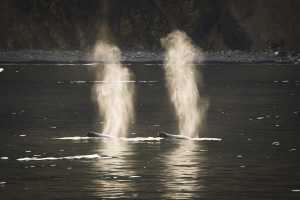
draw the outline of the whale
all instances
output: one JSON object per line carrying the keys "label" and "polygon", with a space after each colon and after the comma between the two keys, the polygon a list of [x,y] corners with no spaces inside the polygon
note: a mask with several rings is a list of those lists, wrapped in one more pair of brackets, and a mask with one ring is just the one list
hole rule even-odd
{"label": "whale", "polygon": [[96,138],[111,138],[111,136],[106,134],[100,133],[94,131],[90,131],[87,133],[87,137]]}
{"label": "whale", "polygon": [[158,135],[159,137],[167,139],[189,139],[189,138],[185,136],[172,134],[165,132],[160,132]]}
{"label": "whale", "polygon": [[[164,139],[189,139],[189,138],[185,136],[172,134],[165,132],[159,132],[157,136]],[[87,137],[96,138],[114,138],[111,136],[106,134],[93,131],[89,131],[87,134]]]}

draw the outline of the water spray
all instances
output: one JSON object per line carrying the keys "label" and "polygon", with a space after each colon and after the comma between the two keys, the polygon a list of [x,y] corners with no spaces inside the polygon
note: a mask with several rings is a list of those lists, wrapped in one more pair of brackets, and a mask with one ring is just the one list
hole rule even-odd
{"label": "water spray", "polygon": [[103,84],[96,84],[94,87],[94,93],[98,105],[98,109],[100,113],[104,120],[103,133],[109,135],[114,138],[126,137],[130,123],[134,122],[134,86],[131,80],[132,75],[128,69],[122,66],[121,61],[121,52],[118,47],[105,42],[99,41],[95,47],[94,56],[95,60],[100,60],[104,62],[104,68],[102,73],[97,72],[97,78],[103,80]]}
{"label": "water spray", "polygon": [[184,32],[178,31],[174,31],[161,40],[162,45],[166,50],[164,65],[166,76],[167,86],[170,98],[175,110],[179,125],[180,134],[186,137],[193,138],[198,137],[208,105],[207,100],[202,97],[197,84],[201,84],[201,74],[196,70],[195,59],[201,57],[201,50],[197,48],[193,45],[191,40]]}

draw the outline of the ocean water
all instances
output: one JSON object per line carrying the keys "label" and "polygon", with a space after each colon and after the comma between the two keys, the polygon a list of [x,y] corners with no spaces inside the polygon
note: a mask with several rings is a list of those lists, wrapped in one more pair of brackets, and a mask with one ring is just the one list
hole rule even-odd
{"label": "ocean water", "polygon": [[163,68],[161,63],[126,63],[135,76],[132,80],[136,86],[136,121],[131,124],[127,138],[119,140],[104,138],[95,139],[86,137],[89,131],[101,131],[103,122],[97,111],[97,106],[92,97],[92,88],[94,84],[104,84],[99,80],[95,80],[95,72],[102,67],[91,64],[84,65],[32,63],[33,64],[0,64],[0,199],[161,199],[300,199],[300,67],[293,65],[275,65],[261,64],[253,65],[225,64],[210,64],[196,67],[202,71],[204,86],[199,90],[210,102],[205,125],[198,135],[203,139],[193,140],[162,139],[157,136],[159,132],[178,133],[177,123],[172,106],[167,95]]}

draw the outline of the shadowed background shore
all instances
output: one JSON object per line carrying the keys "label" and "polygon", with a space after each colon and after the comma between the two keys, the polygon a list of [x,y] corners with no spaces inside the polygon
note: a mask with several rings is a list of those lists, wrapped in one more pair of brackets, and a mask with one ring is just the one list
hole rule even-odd
{"label": "shadowed background shore", "polygon": [[[112,0],[93,0],[87,1],[75,0],[71,1],[49,0],[30,0],[26,1],[12,0],[2,0],[0,7],[0,50],[38,49],[53,49],[82,50],[91,49],[98,36],[97,29],[103,22],[104,16],[108,13],[108,19],[111,32],[121,49],[160,49],[159,38],[166,36],[175,27],[186,32],[196,44],[206,50],[258,50],[274,49],[299,50],[300,42],[300,27],[298,23],[300,19],[300,2],[296,0],[266,0],[240,1],[230,0],[226,1],[220,0],[128,0],[124,1]],[[100,12],[104,1],[107,6],[105,13]]]}

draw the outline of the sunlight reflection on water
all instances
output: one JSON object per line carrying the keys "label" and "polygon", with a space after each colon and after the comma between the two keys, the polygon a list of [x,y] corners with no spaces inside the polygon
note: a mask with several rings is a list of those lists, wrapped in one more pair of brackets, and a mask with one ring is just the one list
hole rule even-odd
{"label": "sunlight reflection on water", "polygon": [[197,143],[190,141],[182,141],[177,144],[176,148],[172,149],[169,153],[165,154],[165,160],[164,160],[166,168],[165,170],[166,178],[166,190],[165,199],[190,199],[194,197],[194,191],[199,191],[204,186],[199,182],[198,177],[201,172],[201,170],[199,166],[204,158],[203,156],[199,155],[200,150],[201,146]]}
{"label": "sunlight reflection on water", "polygon": [[93,183],[97,191],[95,195],[103,198],[107,198],[114,197],[114,198],[121,197],[125,194],[132,192],[134,187],[133,180],[139,177],[135,172],[134,168],[129,161],[130,157],[135,153],[131,150],[131,146],[128,143],[117,140],[103,140],[101,143],[101,154],[106,155],[112,156],[112,159],[106,160],[98,160],[95,164],[95,170],[102,175],[98,178],[94,179]]}

